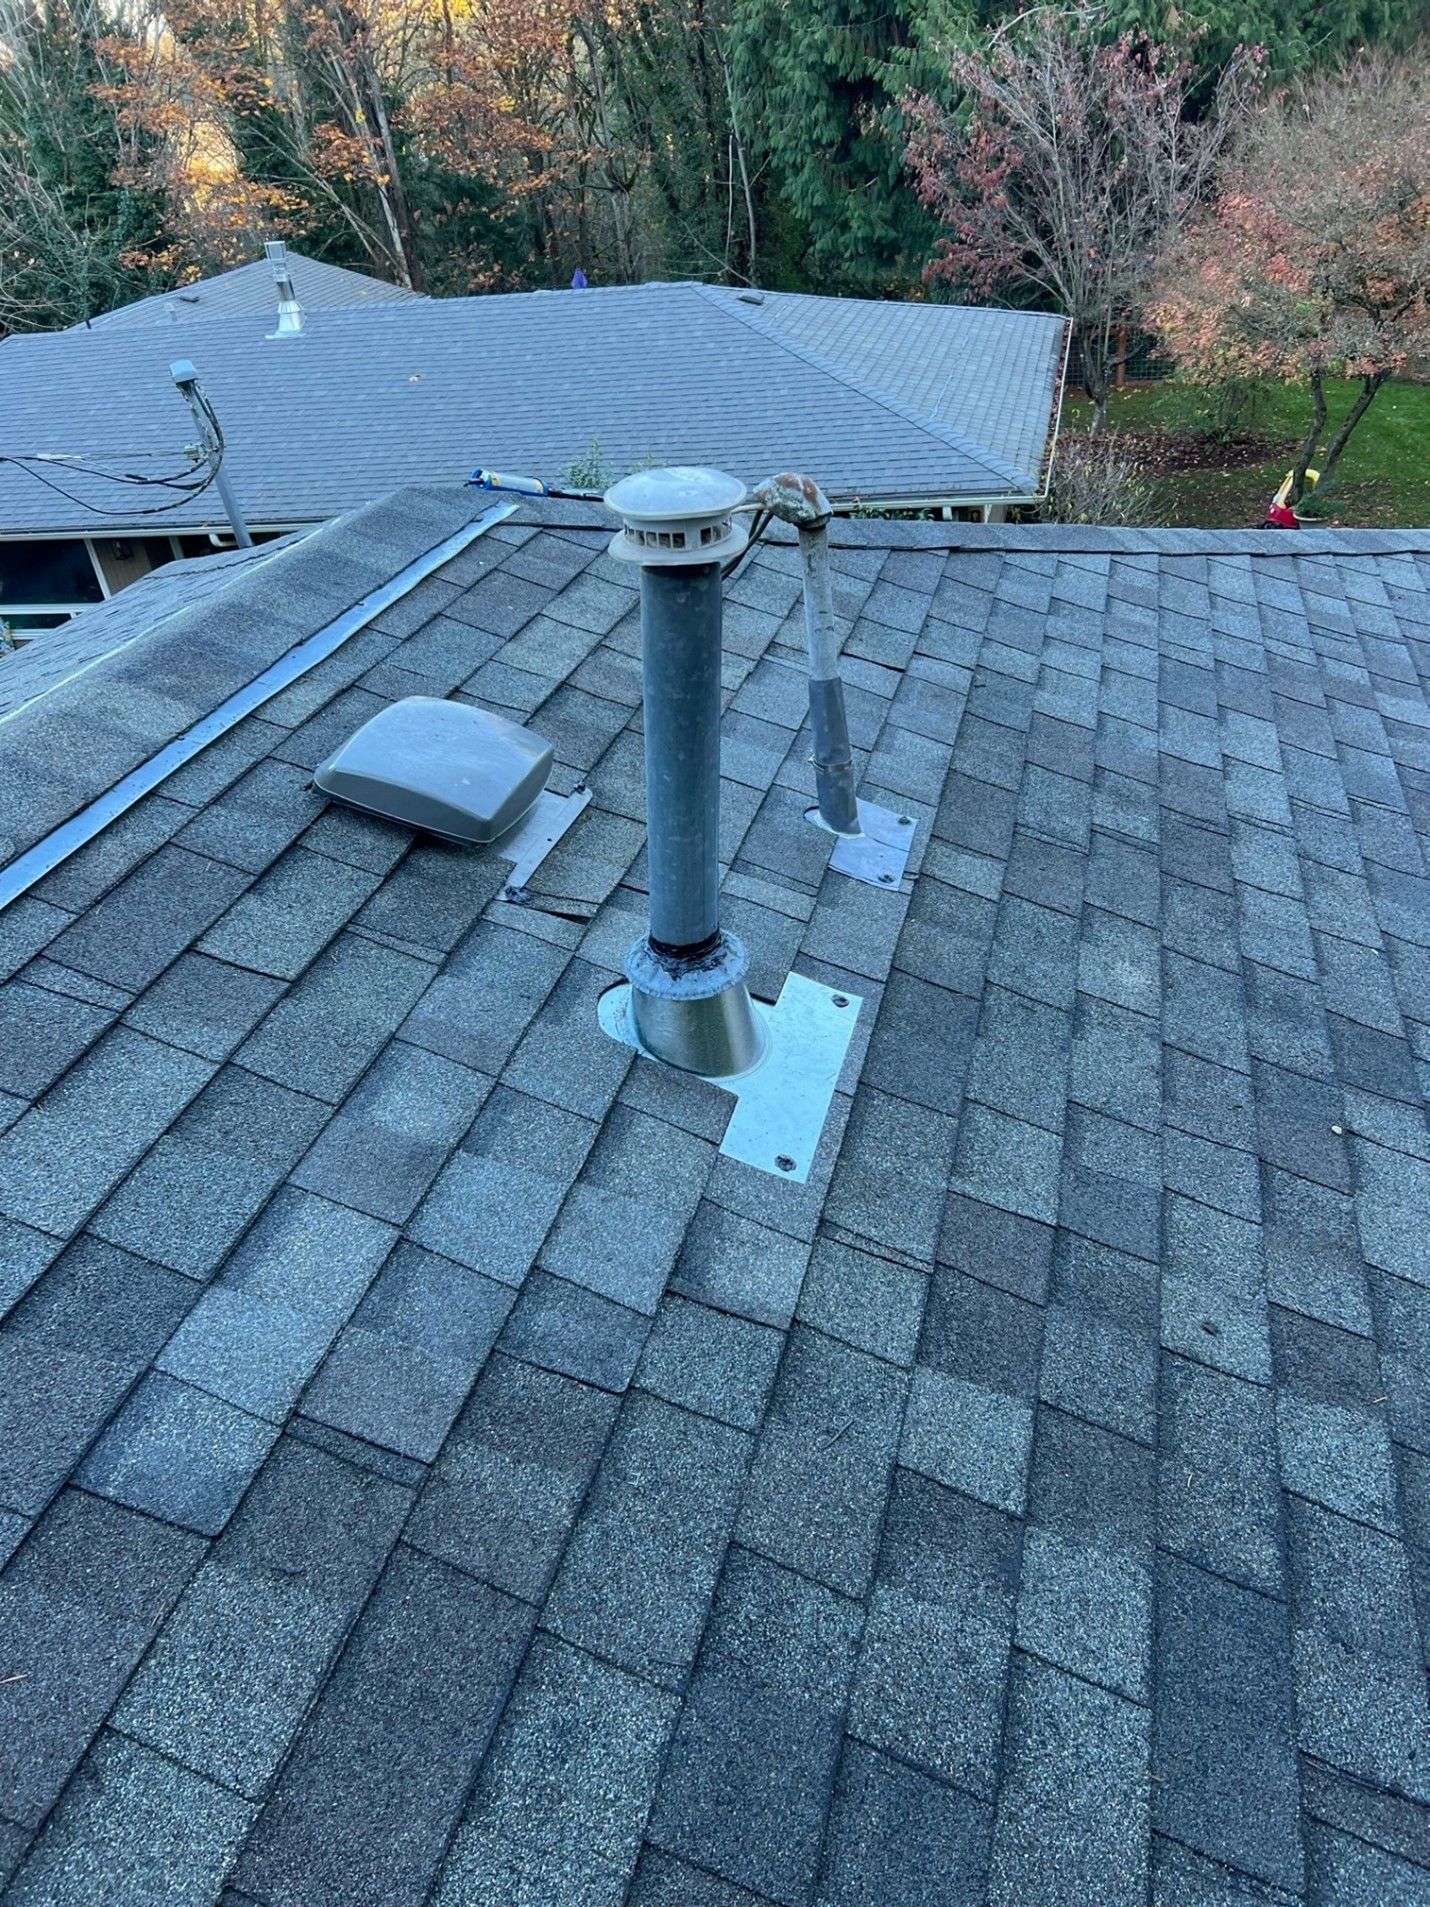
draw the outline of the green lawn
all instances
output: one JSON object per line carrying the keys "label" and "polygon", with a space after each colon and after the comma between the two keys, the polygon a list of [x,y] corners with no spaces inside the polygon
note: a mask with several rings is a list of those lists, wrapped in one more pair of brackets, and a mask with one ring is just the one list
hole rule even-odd
{"label": "green lawn", "polygon": [[[1366,527],[1430,527],[1430,385],[1391,382],[1382,388],[1355,433],[1339,466],[1329,522]],[[1254,421],[1254,430],[1267,438],[1265,460],[1244,462],[1245,452],[1227,469],[1225,453],[1210,439],[1194,445],[1195,464],[1165,474],[1159,481],[1164,523],[1175,526],[1243,527],[1260,522],[1269,498],[1293,462],[1297,441],[1310,419],[1309,394],[1278,384],[1267,384]],[[1196,394],[1183,386],[1133,387],[1112,396],[1108,425],[1131,433],[1185,431],[1198,409]],[[1358,386],[1347,380],[1327,385],[1332,425],[1349,409]],[[1070,395],[1064,411],[1064,429],[1086,429],[1091,408],[1081,396]],[[1155,453],[1155,440],[1147,438],[1148,450]]]}

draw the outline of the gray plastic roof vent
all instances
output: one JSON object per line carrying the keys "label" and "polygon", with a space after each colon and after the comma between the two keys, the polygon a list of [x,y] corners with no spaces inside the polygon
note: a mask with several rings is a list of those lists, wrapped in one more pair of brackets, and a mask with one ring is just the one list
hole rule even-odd
{"label": "gray plastic roof vent", "polygon": [[428,697],[408,697],[389,706],[367,721],[314,772],[314,784],[328,796],[360,810],[464,844],[487,843],[506,833],[521,819],[546,786],[552,763],[552,745],[528,729],[470,705]]}

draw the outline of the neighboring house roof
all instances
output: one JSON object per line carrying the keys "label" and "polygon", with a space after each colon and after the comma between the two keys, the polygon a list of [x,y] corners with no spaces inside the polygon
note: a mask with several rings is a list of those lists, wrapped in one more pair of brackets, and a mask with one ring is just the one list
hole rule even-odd
{"label": "neighboring house roof", "polygon": [[[143,325],[167,325],[176,320],[256,314],[267,319],[271,330],[278,316],[273,263],[265,257],[202,280],[140,299],[69,328],[70,332],[102,330],[111,332]],[[283,257],[299,301],[307,309],[360,306],[413,300],[417,296],[410,289],[288,249]]]}
{"label": "neighboring house roof", "polygon": [[[724,898],[765,995],[794,967],[863,1000],[857,1049],[808,1186],[772,1179],[717,1153],[728,1098],[607,1042],[594,1007],[646,920],[636,587],[594,509],[524,504],[0,914],[0,1228],[0,1637],[0,1863],[17,1907],[251,1900],[268,1906],[801,1907],[859,1902],[1393,1902],[1425,1894],[1429,1742],[1420,1610],[1430,1592],[1430,1152],[1423,1097],[1430,1058],[1430,534],[1038,531],[841,523],[832,562],[862,790],[917,819],[913,881],[886,893],[832,875],[813,829],[797,553],[767,541],[726,588]],[[0,723],[6,828],[22,848],[476,514],[478,501],[432,488],[324,527]],[[594,801],[517,907],[501,898],[505,864],[324,806],[310,770],[368,714],[409,693],[458,694],[535,724]]]}
{"label": "neighboring house roof", "polygon": [[[245,512],[256,523],[318,522],[412,481],[461,481],[476,464],[556,480],[598,442],[603,461],[617,474],[645,461],[709,463],[754,482],[784,467],[812,473],[835,498],[963,500],[1033,496],[1041,490],[1061,386],[1064,320],[1039,314],[767,296],[761,305],[704,284],[661,285],[408,302],[310,312],[300,337],[268,339],[269,316],[194,321],[184,329],[182,354],[195,362],[229,438],[229,472]],[[175,337],[164,326],[15,337],[0,347],[1,450],[79,453],[121,467],[138,452],[177,461],[194,430],[168,375]],[[45,469],[78,501],[68,502],[17,465],[0,462],[0,534],[97,529],[96,504],[112,510],[167,500],[156,493],[119,491],[76,466]],[[222,519],[214,492],[148,522],[150,528],[204,528]]]}

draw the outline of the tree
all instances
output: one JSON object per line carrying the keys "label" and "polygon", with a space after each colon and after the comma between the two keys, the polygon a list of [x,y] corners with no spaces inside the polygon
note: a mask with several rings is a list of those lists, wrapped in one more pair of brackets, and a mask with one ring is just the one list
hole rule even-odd
{"label": "tree", "polygon": [[731,63],[734,81],[746,103],[750,145],[758,163],[769,170],[772,224],[785,226],[784,275],[813,289],[878,294],[909,285],[933,239],[932,221],[907,188],[903,165],[904,134],[899,101],[911,84],[934,85],[939,62],[928,52],[952,32],[962,39],[974,30],[977,0],[889,0],[877,7],[852,6],[845,0],[736,0],[732,20]]}
{"label": "tree", "polygon": [[1255,55],[1241,52],[1201,87],[1201,109],[1193,115],[1194,72],[1189,59],[1149,41],[1100,39],[1102,15],[1081,3],[1070,9],[1041,6],[1005,24],[984,48],[953,54],[950,78],[965,103],[951,113],[927,95],[910,95],[907,155],[921,201],[934,212],[943,231],[924,277],[974,292],[1050,302],[1074,322],[1095,429],[1102,423],[1116,365],[1118,330],[1141,304],[1153,251],[1182,223],[1207,191],[1226,140],[1239,119],[1258,64]]}
{"label": "tree", "polygon": [[[1312,415],[1293,467],[1291,502],[1301,499],[1309,466],[1318,459],[1321,484],[1327,484],[1357,426],[1383,385],[1395,375],[1430,373],[1430,87],[1423,53],[1397,62],[1383,56],[1363,56],[1341,72],[1302,84],[1268,102],[1247,131],[1235,172],[1217,201],[1166,251],[1159,270],[1160,290],[1148,314],[1185,370],[1197,380],[1270,375],[1308,388]],[[1361,386],[1349,412],[1329,439],[1325,381],[1334,375],[1355,378]]]}
{"label": "tree", "polygon": [[135,153],[135,138],[102,92],[115,75],[113,28],[96,0],[0,0],[0,336],[7,330],[41,329],[73,324],[110,308],[138,289],[142,278],[133,256],[156,239],[163,209],[158,197],[118,178]]}

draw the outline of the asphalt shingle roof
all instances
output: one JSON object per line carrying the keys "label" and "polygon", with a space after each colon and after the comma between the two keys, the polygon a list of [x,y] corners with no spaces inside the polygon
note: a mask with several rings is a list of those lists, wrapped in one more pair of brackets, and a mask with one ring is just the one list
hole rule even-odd
{"label": "asphalt shingle roof", "polygon": [[[143,298],[75,326],[70,331],[118,330],[199,318],[255,314],[267,320],[271,329],[277,317],[273,263],[265,257],[176,289]],[[299,301],[306,309],[410,301],[418,295],[404,287],[353,270],[308,257],[289,248],[284,260]]]}
{"label": "asphalt shingle roof", "polygon": [[[779,469],[816,470],[831,495],[984,500],[1039,494],[1061,387],[1064,320],[1041,314],[774,295],[754,305],[723,289],[690,283],[315,308],[298,338],[270,339],[267,313],[185,321],[181,353],[195,362],[225,428],[233,488],[252,523],[283,526],[323,520],[410,483],[462,481],[476,465],[559,480],[598,443],[602,461],[616,475],[649,460],[715,465],[756,483]],[[0,349],[0,406],[8,451],[85,456],[114,468],[176,469],[194,430],[168,372],[179,351],[174,328],[149,324],[10,338]],[[77,463],[58,471],[71,502],[13,463],[0,462],[0,530],[7,534],[99,529],[95,506],[118,510],[124,494]],[[222,526],[211,490],[138,529]]]}
{"label": "asphalt shingle roof", "polygon": [[[1430,538],[1422,533],[1254,535],[840,524],[833,559],[862,789],[918,819],[914,877],[895,895],[824,873],[811,830],[796,552],[767,542],[727,586],[725,904],[772,994],[790,964],[866,1003],[809,1185],[777,1181],[718,1154],[727,1097],[609,1044],[593,1007],[645,920],[636,589],[587,509],[523,505],[0,915],[0,1869],[15,1907],[607,1907],[1291,1907],[1383,1907],[1430,1898],[1430,1129]],[[10,834],[23,847],[312,629],[478,513],[470,496],[412,491],[247,566],[0,724]],[[501,898],[502,865],[321,804],[307,775],[337,737],[394,695],[453,692],[535,721],[594,802],[518,907]]]}

